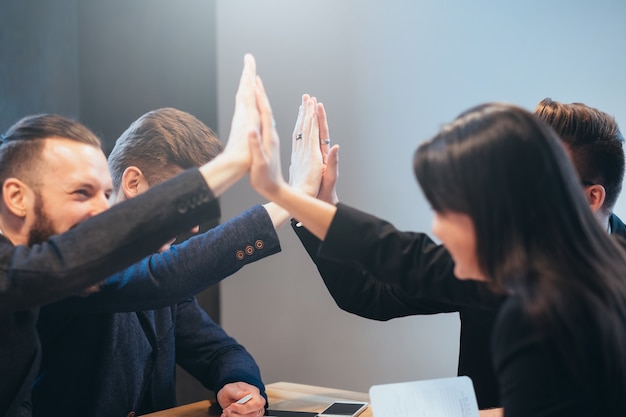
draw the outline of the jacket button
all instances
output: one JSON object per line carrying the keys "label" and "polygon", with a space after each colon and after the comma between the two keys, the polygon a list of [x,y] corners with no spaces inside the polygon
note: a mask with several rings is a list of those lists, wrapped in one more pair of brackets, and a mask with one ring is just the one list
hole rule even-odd
{"label": "jacket button", "polygon": [[136,413],[134,411],[130,411],[127,415],[126,417],[135,417]]}
{"label": "jacket button", "polygon": [[261,249],[264,247],[264,242],[261,240],[257,240],[255,243],[255,245],[256,249],[260,250]]}
{"label": "jacket button", "polygon": [[188,210],[188,206],[186,204],[182,203],[178,205],[177,209],[180,214],[185,214]]}
{"label": "jacket button", "polygon": [[252,255],[254,253],[254,249],[251,245],[247,245],[249,246],[246,246],[245,251],[247,255]]}
{"label": "jacket button", "polygon": [[242,250],[238,250],[236,253],[236,258],[239,260],[243,260],[244,256],[244,252]]}

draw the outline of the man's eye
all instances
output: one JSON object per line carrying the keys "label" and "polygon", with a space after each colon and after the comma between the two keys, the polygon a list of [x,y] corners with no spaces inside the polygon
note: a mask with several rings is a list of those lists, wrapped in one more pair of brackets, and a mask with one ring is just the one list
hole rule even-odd
{"label": "man's eye", "polygon": [[88,191],[84,189],[79,189],[81,190],[77,190],[73,193],[83,196],[89,196],[89,192]]}

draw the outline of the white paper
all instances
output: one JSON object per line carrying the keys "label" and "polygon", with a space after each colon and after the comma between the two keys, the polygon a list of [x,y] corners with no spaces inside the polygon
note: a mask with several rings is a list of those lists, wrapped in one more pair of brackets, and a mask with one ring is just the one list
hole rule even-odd
{"label": "white paper", "polygon": [[468,376],[396,383],[372,386],[369,391],[370,400],[374,417],[478,417],[479,415],[477,403],[472,382]]}

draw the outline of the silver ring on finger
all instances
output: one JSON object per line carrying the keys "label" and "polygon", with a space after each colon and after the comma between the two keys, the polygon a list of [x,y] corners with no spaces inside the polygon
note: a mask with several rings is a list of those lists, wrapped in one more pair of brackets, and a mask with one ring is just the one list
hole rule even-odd
{"label": "silver ring on finger", "polygon": [[330,139],[328,138],[326,139],[320,139],[320,143],[324,145],[329,145],[330,143]]}
{"label": "silver ring on finger", "polygon": [[303,137],[302,133],[298,133],[296,136],[296,140],[299,140],[303,138]]}

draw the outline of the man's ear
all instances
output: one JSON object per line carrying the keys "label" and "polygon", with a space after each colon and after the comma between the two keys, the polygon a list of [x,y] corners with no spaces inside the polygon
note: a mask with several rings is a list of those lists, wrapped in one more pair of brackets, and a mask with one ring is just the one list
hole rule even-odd
{"label": "man's ear", "polygon": [[142,193],[148,189],[149,185],[145,177],[142,172],[138,167],[134,166],[130,166],[125,169],[122,178],[122,188],[125,198],[131,198],[136,196]]}
{"label": "man's ear", "polygon": [[21,218],[25,217],[29,208],[34,204],[34,194],[26,184],[20,180],[12,177],[5,180],[2,186],[2,200],[9,211],[14,215]]}
{"label": "man's ear", "polygon": [[589,203],[592,210],[595,213],[602,208],[606,197],[606,193],[605,189],[602,185],[598,184],[594,184],[585,187],[584,191]]}

